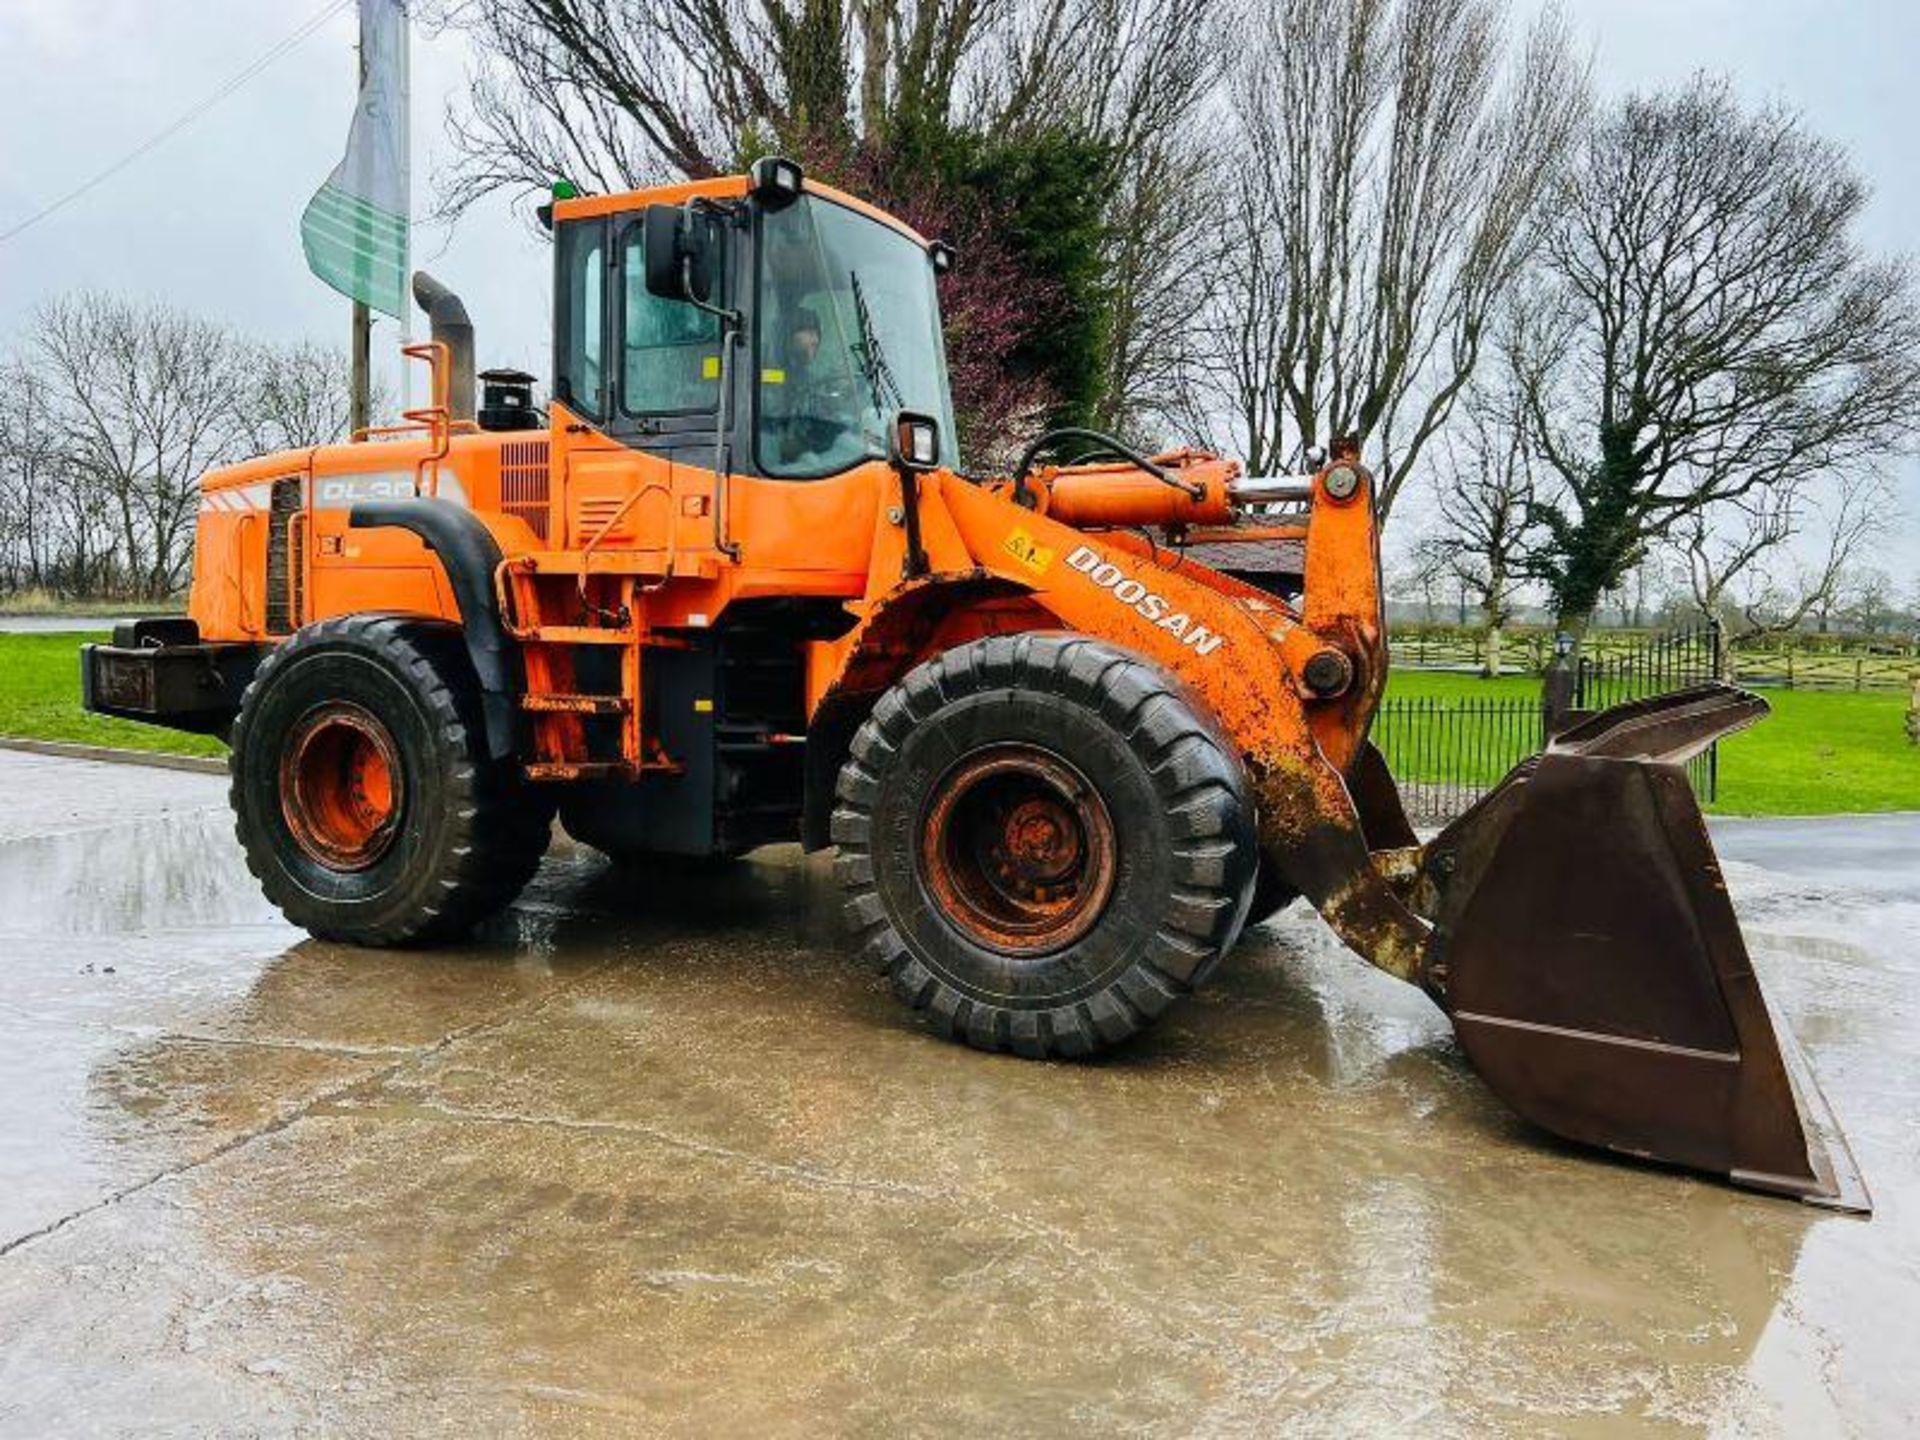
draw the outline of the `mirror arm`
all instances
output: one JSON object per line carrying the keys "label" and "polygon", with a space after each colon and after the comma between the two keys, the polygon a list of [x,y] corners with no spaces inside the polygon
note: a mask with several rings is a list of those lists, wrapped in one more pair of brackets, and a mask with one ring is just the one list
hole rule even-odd
{"label": "mirror arm", "polygon": [[919,473],[903,468],[897,471],[902,486],[903,518],[906,535],[906,552],[903,566],[905,578],[916,578],[929,572],[930,566],[924,549],[921,532]]}
{"label": "mirror arm", "polygon": [[721,320],[725,328],[737,329],[741,327],[743,318],[739,310],[713,304],[696,296],[693,292],[691,273],[693,261],[691,256],[683,255],[681,259],[681,286],[684,299],[701,311],[715,316]]}
{"label": "mirror arm", "polygon": [[[739,329],[744,319],[738,310],[715,305],[693,294],[692,276],[693,256],[683,252],[680,262],[680,277],[683,297],[701,311],[716,316],[724,325]],[[686,232],[690,237],[695,215],[704,211],[716,215],[724,222],[733,222],[739,213],[736,206],[720,203],[703,196],[692,196],[685,202]]]}

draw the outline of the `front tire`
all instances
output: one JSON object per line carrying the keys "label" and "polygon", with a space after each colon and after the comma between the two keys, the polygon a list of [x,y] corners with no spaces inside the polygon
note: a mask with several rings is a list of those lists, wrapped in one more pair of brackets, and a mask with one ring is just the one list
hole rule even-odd
{"label": "front tire", "polygon": [[1030,633],[975,641],[928,661],[883,696],[855,739],[840,778],[832,828],[847,916],[868,958],[912,1008],[927,1012],[939,1033],[981,1048],[1036,1057],[1086,1055],[1133,1036],[1204,979],[1235,939],[1246,917],[1256,863],[1253,815],[1241,766],[1218,734],[1166,675],[1136,655],[1084,636]]}
{"label": "front tire", "polygon": [[246,861],[268,897],[290,921],[319,937],[370,946],[421,944],[455,938],[511,902],[534,873],[549,840],[552,802],[520,780],[514,764],[488,758],[474,677],[458,632],[434,622],[384,615],[354,615],[310,624],[279,646],[261,665],[243,698],[232,739],[230,797]]}
{"label": "front tire", "polygon": [[1300,897],[1300,892],[1290,884],[1266,857],[1261,857],[1252,899],[1245,925],[1250,928],[1264,923]]}

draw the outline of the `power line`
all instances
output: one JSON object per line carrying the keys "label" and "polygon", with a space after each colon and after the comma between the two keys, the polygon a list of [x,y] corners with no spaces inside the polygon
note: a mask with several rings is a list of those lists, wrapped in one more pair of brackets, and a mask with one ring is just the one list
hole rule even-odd
{"label": "power line", "polygon": [[0,232],[0,245],[5,243],[96,188],[194,122],[320,28],[328,20],[356,0],[334,0],[330,4],[165,127],[83,183],[10,228]]}

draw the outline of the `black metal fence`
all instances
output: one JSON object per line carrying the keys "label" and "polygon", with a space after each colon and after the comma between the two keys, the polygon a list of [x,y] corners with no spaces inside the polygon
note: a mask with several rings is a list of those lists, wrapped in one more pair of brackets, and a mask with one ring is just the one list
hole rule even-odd
{"label": "black metal fence", "polygon": [[1409,818],[1418,826],[1442,825],[1467,809],[1518,764],[1538,751],[1544,743],[1543,707],[1538,700],[1525,698],[1460,699],[1437,697],[1410,697],[1385,700],[1378,708],[1370,735],[1398,780]]}
{"label": "black metal fence", "polygon": [[1724,647],[1720,625],[1712,624],[1650,637],[1632,649],[1592,658],[1583,655],[1576,663],[1573,699],[1575,707],[1591,711],[1719,678],[1724,672]]}
{"label": "black metal fence", "polygon": [[[1920,638],[1913,635],[1823,635],[1793,632],[1725,641],[1722,676],[1741,685],[1766,688],[1865,691],[1906,691],[1920,662]],[[1488,659],[1488,637],[1485,629],[1465,626],[1402,625],[1395,629],[1392,640],[1393,662],[1398,667],[1484,675]],[[1541,675],[1555,656],[1555,638],[1550,631],[1526,625],[1505,631],[1501,647],[1502,673]],[[1642,630],[1594,629],[1583,642],[1582,651],[1601,663],[1658,641],[1662,637]]]}
{"label": "black metal fence", "polygon": [[[1510,695],[1493,698],[1407,697],[1387,699],[1377,710],[1371,734],[1399,782],[1410,818],[1419,826],[1441,825],[1459,815],[1517,765],[1543,748],[1548,732],[1547,708],[1540,697]],[[1573,710],[1585,713],[1710,680],[1721,674],[1726,653],[1718,627],[1711,626],[1652,637],[1634,649],[1573,661],[1570,691]],[[1687,765],[1697,795],[1706,802],[1717,794],[1717,750],[1715,746]]]}

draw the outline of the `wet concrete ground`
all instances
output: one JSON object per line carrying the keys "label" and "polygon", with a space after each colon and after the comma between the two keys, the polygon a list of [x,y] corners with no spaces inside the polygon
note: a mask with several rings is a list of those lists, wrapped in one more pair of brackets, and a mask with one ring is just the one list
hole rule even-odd
{"label": "wet concrete ground", "polygon": [[6,1433],[384,1431],[846,1434],[1039,1430],[1458,1434],[1705,1430],[1721,1433],[1911,1433],[1920,1400],[1920,819],[1819,823],[1753,822],[1719,832],[1756,960],[1819,1070],[1879,1205],[1868,1223],[1572,1150],[1530,1131],[1485,1094],[1425,998],[1346,958],[1311,917],[1289,913],[1249,938],[1205,993],[1122,1057],[1075,1067],[982,1056],[928,1038],[839,948],[828,869],[779,850],[720,873],[627,878],[580,852],[557,853],[523,903],[469,947],[422,954],[368,954],[303,939],[262,904],[232,845],[219,778],[0,753],[0,1427]]}

